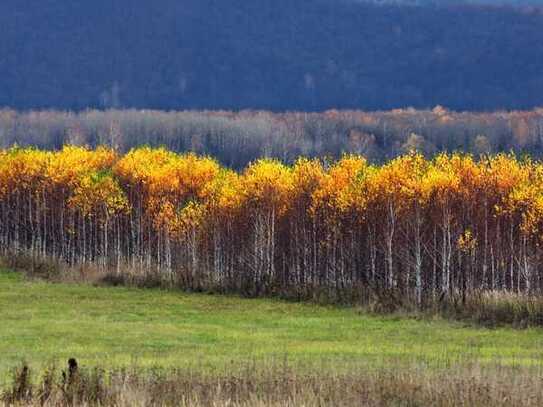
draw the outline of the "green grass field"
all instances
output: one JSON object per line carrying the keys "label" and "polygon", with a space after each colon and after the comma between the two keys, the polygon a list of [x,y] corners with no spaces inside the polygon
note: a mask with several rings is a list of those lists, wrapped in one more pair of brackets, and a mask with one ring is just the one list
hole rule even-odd
{"label": "green grass field", "polygon": [[274,300],[258,300],[147,289],[96,287],[88,285],[56,284],[26,280],[22,274],[5,271],[0,271],[0,372],[5,376],[9,369],[26,359],[32,366],[42,366],[51,362],[62,363],[69,357],[75,357],[88,366],[185,367],[200,370],[226,369],[233,364],[266,363],[287,359],[291,363],[301,366],[347,369],[355,366],[376,367],[401,363],[443,366],[449,363],[483,363],[497,361],[506,364],[541,365],[543,360],[543,329],[516,330],[511,328],[487,329],[440,320],[419,320],[396,317],[385,317],[363,314],[354,309],[327,307]]}

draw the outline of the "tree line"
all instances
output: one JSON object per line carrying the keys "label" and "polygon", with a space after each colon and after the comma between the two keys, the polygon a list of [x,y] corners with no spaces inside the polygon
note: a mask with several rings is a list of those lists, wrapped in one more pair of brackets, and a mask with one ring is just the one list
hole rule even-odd
{"label": "tree line", "polygon": [[279,295],[302,299],[323,296],[346,302],[362,300],[369,294],[381,296],[396,292],[422,306],[445,296],[466,296],[484,289],[539,295],[543,290],[543,275],[541,271],[543,224],[543,163],[504,154],[474,157],[463,154],[440,154],[430,160],[413,151],[381,165],[371,164],[360,155],[347,155],[336,161],[301,158],[290,166],[273,159],[259,159],[238,172],[227,169],[211,157],[175,153],[164,148],[140,147],[122,155],[107,147],[92,149],[67,145],[56,152],[27,148],[0,150],[0,250],[4,256],[21,252],[36,258],[54,258],[72,265],[91,264],[105,271],[145,278],[157,278],[165,284],[197,290],[215,290],[253,295]]}
{"label": "tree line", "polygon": [[486,113],[456,112],[438,106],[431,110],[400,109],[380,112],[346,111],[333,110],[320,113],[275,113],[263,111],[204,111],[168,112],[144,110],[120,110],[72,112],[48,111],[19,112],[8,109],[0,110],[0,147],[8,148],[15,144],[50,149],[60,149],[65,144],[95,147],[101,145],[108,145],[123,153],[139,145],[162,146],[177,152],[192,152],[202,155],[211,155],[230,168],[241,169],[254,160],[264,157],[278,159],[287,164],[293,164],[299,156],[340,158],[344,154],[361,154],[373,163],[381,163],[415,149],[428,157],[440,152],[466,151],[475,155],[514,151],[518,154],[528,154],[540,158],[543,153],[543,110]]}

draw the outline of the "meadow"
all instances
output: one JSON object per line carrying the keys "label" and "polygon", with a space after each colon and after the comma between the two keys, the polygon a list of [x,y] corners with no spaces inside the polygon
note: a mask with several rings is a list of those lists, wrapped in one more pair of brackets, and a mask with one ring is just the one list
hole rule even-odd
{"label": "meadow", "polygon": [[[387,397],[424,402],[453,401],[449,393],[454,385],[464,390],[467,398],[475,388],[486,388],[491,401],[511,392],[510,386],[523,386],[524,392],[518,395],[531,400],[541,400],[537,384],[543,371],[543,332],[541,328],[517,329],[506,327],[490,329],[458,322],[393,315],[368,314],[352,307],[325,306],[272,299],[249,299],[233,296],[187,293],[177,290],[168,290],[97,286],[89,284],[53,283],[28,278],[24,274],[3,269],[0,273],[0,378],[0,390],[12,386],[12,371],[24,363],[31,368],[35,382],[52,366],[63,369],[68,358],[76,358],[83,369],[106,371],[115,397],[125,397],[124,404],[150,405],[149,392],[168,396],[173,404],[181,403],[180,389],[194,399],[186,405],[210,405],[201,396],[211,394],[214,402],[236,399],[240,404],[285,405],[288,401],[275,399],[278,394],[288,395],[291,404],[327,405],[325,397],[335,397],[353,406],[366,393],[368,405],[379,405]],[[341,388],[348,388],[348,398],[343,400]],[[230,386],[228,394],[223,393],[225,382]]]}
{"label": "meadow", "polygon": [[348,369],[356,366],[379,367],[392,363],[409,365],[415,362],[437,367],[449,364],[471,362],[529,365],[540,364],[543,360],[543,330],[539,328],[520,330],[507,327],[488,329],[456,322],[366,314],[355,309],[290,302],[271,299],[245,299],[239,297],[120,287],[100,287],[82,284],[54,284],[26,279],[22,274],[3,270],[0,274],[0,301],[1,315],[0,348],[2,373],[24,360],[35,365],[44,365],[51,362],[62,362],[75,356],[83,365],[117,367],[136,365],[143,367],[187,367],[200,370],[223,368],[253,361],[287,361],[300,366],[307,365]]}

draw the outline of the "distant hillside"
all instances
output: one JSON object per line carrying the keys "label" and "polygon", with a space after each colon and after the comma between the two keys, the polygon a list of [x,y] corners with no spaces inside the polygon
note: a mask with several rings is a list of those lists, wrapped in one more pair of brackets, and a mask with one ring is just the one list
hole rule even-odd
{"label": "distant hillside", "polygon": [[543,12],[533,7],[490,7],[476,6],[404,7],[353,1],[303,0],[250,1],[246,0],[93,0],[3,0],[0,4],[0,105],[21,109],[38,108],[81,109],[89,107],[124,107],[170,109],[222,109],[321,110],[332,108],[386,109],[405,106],[424,108],[439,104],[459,110],[525,109],[543,105]]}
{"label": "distant hillside", "polygon": [[345,1],[359,3],[371,3],[375,4],[388,5],[392,4],[397,5],[424,6],[448,6],[471,5],[498,6],[499,7],[506,6],[515,7],[538,6],[543,6],[543,0],[342,0]]}

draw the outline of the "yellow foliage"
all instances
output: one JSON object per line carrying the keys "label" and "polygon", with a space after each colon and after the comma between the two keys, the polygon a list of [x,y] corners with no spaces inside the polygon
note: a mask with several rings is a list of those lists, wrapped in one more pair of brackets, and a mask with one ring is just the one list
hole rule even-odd
{"label": "yellow foliage", "polygon": [[241,183],[242,193],[248,197],[248,203],[270,210],[274,210],[279,214],[284,213],[289,206],[291,193],[293,192],[293,183],[292,170],[276,160],[262,159],[250,165],[243,174]]}
{"label": "yellow foliage", "polygon": [[[426,214],[435,220],[460,221],[462,216],[469,216],[468,225],[475,225],[483,215],[487,219],[502,218],[518,227],[525,236],[541,236],[543,231],[543,165],[529,160],[520,160],[512,155],[486,156],[477,161],[467,154],[441,154],[429,161],[419,154],[413,153],[399,157],[381,166],[372,166],[362,157],[354,155],[345,156],[328,167],[316,159],[299,159],[292,167],[275,160],[263,159],[251,164],[242,174],[223,168],[214,159],[188,154],[177,154],[162,148],[137,148],[120,157],[113,150],[101,147],[94,150],[84,147],[66,146],[57,153],[17,147],[0,151],[0,201],[13,203],[21,199],[41,201],[47,193],[50,208],[65,207],[103,222],[114,216],[129,213],[138,207],[151,224],[176,236],[208,223],[217,224],[227,219],[241,224],[258,211],[264,211],[278,217],[310,216],[326,223],[380,221],[385,216],[393,216],[406,220]],[[457,242],[460,249],[474,244],[469,234],[476,229],[467,229]]]}
{"label": "yellow foliage", "polygon": [[104,217],[106,219],[114,215],[127,211],[129,207],[127,199],[123,191],[116,180],[110,174],[92,173],[84,176],[76,187],[72,196],[69,200],[69,204],[72,208],[80,211],[86,216]]}
{"label": "yellow foliage", "polygon": [[358,209],[365,204],[362,199],[353,199],[360,196],[359,192],[364,191],[364,178],[368,169],[367,161],[363,157],[355,156],[345,156],[329,169],[329,170],[320,180],[320,184],[313,194],[311,210],[313,214],[323,211],[329,215],[337,215],[344,214],[350,210]]}
{"label": "yellow foliage", "polygon": [[63,187],[74,188],[78,185],[81,177],[88,175],[94,172],[98,172],[110,169],[117,159],[117,154],[111,149],[103,147],[98,147],[95,151],[84,147],[70,146],[65,146],[61,151],[52,154],[45,171],[45,175],[51,184]]}

